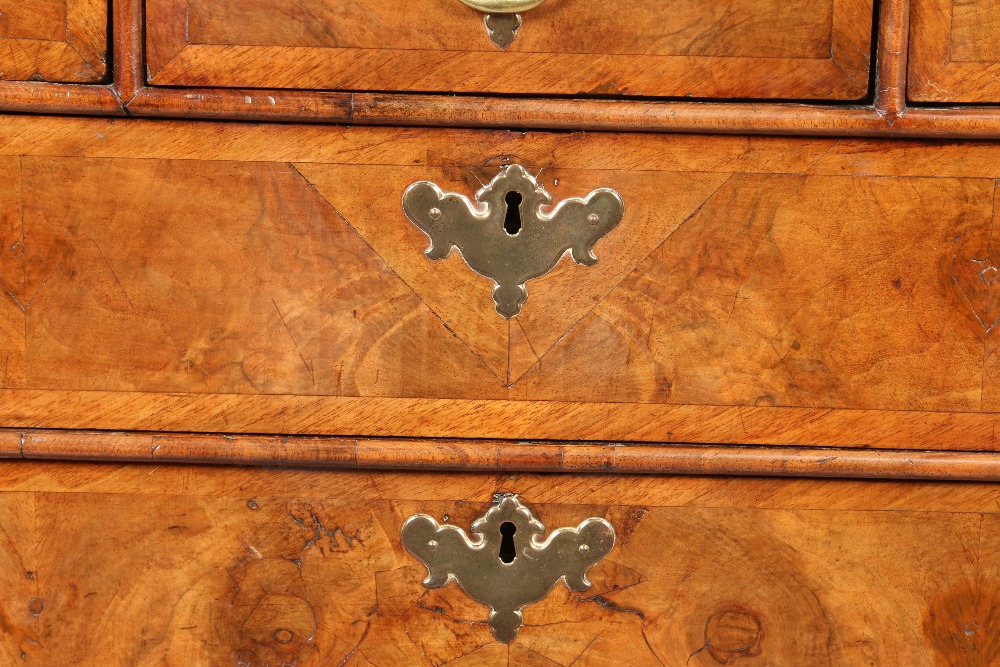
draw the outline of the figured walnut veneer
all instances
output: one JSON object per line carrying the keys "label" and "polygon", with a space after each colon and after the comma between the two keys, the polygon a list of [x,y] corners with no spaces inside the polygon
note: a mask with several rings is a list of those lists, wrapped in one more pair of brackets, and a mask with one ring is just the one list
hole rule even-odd
{"label": "figured walnut veneer", "polygon": [[1000,15],[1000,3],[996,0],[911,0],[911,23],[908,96],[914,102],[931,103],[937,102],[994,103],[1000,102]]}
{"label": "figured walnut veneer", "polygon": [[98,83],[103,80],[107,70],[108,0],[0,0],[0,81],[37,81],[83,83]]}
{"label": "figured walnut veneer", "polygon": [[[207,665],[229,664],[370,665],[430,664],[491,665],[609,664],[626,658],[629,665],[810,664],[994,664],[1000,655],[995,641],[1000,547],[995,485],[658,477],[606,478],[542,475],[318,472],[253,468],[0,462],[0,618],[0,662],[105,666],[111,658],[128,664]],[[494,642],[482,608],[454,585],[428,592],[420,582],[427,570],[405,552],[398,536],[404,519],[418,511],[465,526],[481,514],[497,492],[516,492],[551,526],[574,525],[583,517],[604,517],[620,537],[612,554],[590,571],[591,590],[574,594],[560,584],[544,601],[526,608],[519,638],[509,646]]]}
{"label": "figured walnut veneer", "polygon": [[727,0],[709,3],[693,0],[674,1],[667,12],[660,0],[641,0],[612,6],[581,0],[565,0],[545,4],[529,12],[514,44],[501,52],[486,38],[482,14],[456,1],[420,0],[387,5],[380,0],[299,2],[291,0],[150,0],[147,4],[147,50],[151,85],[342,90],[381,90],[574,95],[580,93],[624,95],[830,99],[858,100],[868,92],[873,0]]}
{"label": "figured walnut veneer", "polygon": [[[811,139],[565,134],[231,125],[137,121],[7,119],[0,157],[4,177],[1,279],[6,293],[0,422],[3,426],[448,437],[770,444],[996,450],[995,276],[990,247],[998,148],[987,143],[952,146]],[[560,199],[611,186],[628,202],[626,219],[595,248],[601,261],[587,269],[565,261],[533,285],[532,297],[514,321],[497,316],[487,280],[469,271],[457,256],[436,264],[423,257],[427,239],[400,212],[401,193],[416,180],[430,178],[449,190],[469,191],[513,161],[528,165]]]}

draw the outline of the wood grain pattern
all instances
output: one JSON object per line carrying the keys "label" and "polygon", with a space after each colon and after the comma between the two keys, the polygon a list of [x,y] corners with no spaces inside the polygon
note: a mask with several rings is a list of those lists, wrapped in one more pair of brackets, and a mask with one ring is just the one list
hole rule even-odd
{"label": "wood grain pattern", "polygon": [[109,86],[101,85],[54,83],[27,81],[0,81],[0,108],[5,113],[25,113],[54,115],[61,114],[116,117],[125,116],[126,112],[119,99]]}
{"label": "wood grain pattern", "polygon": [[[84,158],[111,161],[118,159],[241,162],[352,164],[392,166],[415,166],[494,169],[515,158],[530,166],[544,166],[556,159],[563,168],[647,172],[652,171],[714,173],[801,173],[820,166],[838,144],[836,139],[767,137],[617,134],[591,135],[584,133],[524,133],[512,131],[466,131],[451,129],[398,128],[236,123],[167,122],[141,119],[46,118],[0,115],[0,156]],[[966,155],[974,155],[982,168],[990,143],[971,144],[963,151],[959,146],[941,154],[942,146],[931,145],[863,142],[860,146],[879,146],[877,151],[869,150],[859,165],[871,163],[885,152],[908,145],[929,156],[949,156],[944,169],[965,163]],[[711,142],[713,151],[704,151],[706,142]]]}
{"label": "wood grain pattern", "polygon": [[995,413],[938,412],[654,404],[571,403],[547,401],[518,401],[236,394],[165,394],[118,392],[34,390],[1,390],[3,425],[15,428],[194,431],[229,433],[349,434],[370,437],[474,438],[648,442],[847,447],[965,451],[995,451],[1000,449]]}
{"label": "wood grain pattern", "polygon": [[327,0],[306,6],[293,1],[261,2],[253,0],[156,0],[147,4],[147,47],[151,85],[358,90],[378,90],[550,94],[592,93],[622,95],[828,99],[859,99],[867,93],[873,7],[872,0],[775,2],[771,0],[729,0],[712,4],[683,0],[664,14],[659,4],[646,0],[608,13],[603,6],[576,0],[549,4],[530,12],[515,44],[501,52],[487,40],[480,14],[456,2],[412,2],[391,10],[372,0],[349,3]]}
{"label": "wood grain pattern", "polygon": [[33,0],[29,3],[18,0],[0,0],[0,81],[34,81],[96,83],[102,81],[107,71],[108,3],[104,0]]}
{"label": "wood grain pattern", "polygon": [[875,68],[874,107],[891,127],[907,112],[907,60],[909,45],[910,19],[910,0],[884,0],[880,6]]}
{"label": "wood grain pattern", "polygon": [[[985,655],[989,665],[997,571],[989,564],[997,550],[993,486],[650,477],[625,481],[571,476],[316,473],[233,468],[38,464],[0,463],[0,569],[5,577],[3,654],[9,663],[105,665],[109,655],[132,664],[341,664],[345,665],[474,664],[607,664],[627,647],[631,664],[729,665],[736,654],[746,664],[973,664]],[[620,543],[592,572],[593,589],[577,596],[558,586],[546,600],[525,610],[525,629],[510,648],[493,644],[483,614],[455,585],[431,592],[422,589],[423,568],[401,549],[398,527],[408,515],[422,511],[466,528],[499,491],[519,493],[550,529],[593,516],[605,516],[617,529]]]}
{"label": "wood grain pattern", "polygon": [[[1000,140],[1000,108],[975,106],[943,108],[893,106],[897,114],[887,112],[887,106],[815,106],[788,104],[539,98],[523,98],[367,93],[346,93],[212,89],[181,89],[147,87],[139,91],[128,107],[129,114],[140,117],[197,118],[424,127],[664,133],[686,133],[816,137],[975,140]],[[48,98],[25,102],[20,94],[12,95],[4,103],[4,91],[0,87],[0,103],[35,111],[47,109]],[[81,105],[89,113],[102,113],[87,105]]]}
{"label": "wood grain pattern", "polygon": [[1000,3],[993,0],[912,0],[911,46],[909,65],[909,98],[918,102],[960,102],[995,103],[1000,101],[1000,42],[997,38],[996,18]]}
{"label": "wood grain pattern", "polygon": [[0,81],[0,109],[19,112],[118,115],[173,117],[424,126],[664,132],[683,132],[780,135],[963,138],[1000,138],[1000,114],[988,107],[920,108],[905,107],[906,38],[909,0],[883,0],[880,6],[879,45],[875,103],[871,106],[808,106],[782,103],[746,104],[738,103],[578,99],[500,98],[492,97],[273,90],[209,89],[181,89],[144,87],[142,0],[115,2],[115,85],[110,86]]}
{"label": "wood grain pattern", "polygon": [[130,115],[145,117],[189,118],[200,119],[237,119],[243,121],[346,123],[354,123],[354,97],[349,93],[310,91],[265,91],[250,89],[168,88],[134,87],[134,93],[125,105]]}
{"label": "wood grain pattern", "polygon": [[[33,295],[44,289],[46,315],[33,300],[19,305],[40,317],[27,317],[28,373],[36,387],[61,387],[69,380],[78,389],[122,389],[126,391],[417,396],[502,397],[506,393],[483,368],[469,362],[467,350],[392,272],[287,165],[260,163],[248,171],[239,163],[100,161],[42,159],[23,162],[26,245],[34,249],[35,267],[26,280]],[[48,197],[46,183],[83,183],[82,190],[56,198]],[[85,357],[89,369],[72,381],[57,368],[75,367]],[[218,197],[219,185],[237,198]],[[306,238],[311,251],[298,244]]]}
{"label": "wood grain pattern", "polygon": [[[990,244],[997,176],[995,147],[924,145],[885,143],[807,140],[376,129],[10,119],[0,148],[18,168],[20,222],[7,231],[10,376],[0,390],[0,422],[3,426],[393,436],[766,444],[996,450],[995,298]],[[596,249],[601,261],[590,269],[563,262],[548,277],[532,282],[523,314],[509,323],[494,314],[488,283],[454,258],[435,264],[421,256],[427,240],[399,212],[399,197],[408,184],[425,178],[467,195],[511,161],[526,164],[559,199],[613,186],[626,197],[626,220]]]}
{"label": "wood grain pattern", "polygon": [[[374,178],[391,192],[402,192],[413,182],[428,178],[447,191],[464,191],[470,193],[491,177],[494,169],[487,168],[470,176],[469,171],[431,171],[427,167],[381,170],[376,175],[363,168],[331,168],[314,164],[300,165],[299,171],[393,269],[491,369],[509,388],[537,361],[536,354],[548,349],[593,308],[593,304],[613,289],[728,179],[726,173],[681,174],[667,182],[653,174],[635,174],[613,186],[632,207],[633,215],[627,218],[619,232],[600,244],[601,270],[588,271],[579,265],[566,263],[530,288],[530,306],[511,322],[496,316],[488,280],[470,271],[456,253],[442,264],[432,263],[411,250],[426,244],[424,235],[413,225],[388,226],[383,223],[394,216],[400,204],[392,198],[372,198],[365,193],[365,184]],[[579,179],[555,170],[545,178],[553,192],[559,194],[560,183],[572,182],[578,196],[607,185],[609,174],[596,170]],[[366,204],[361,208],[354,203],[359,194]],[[661,215],[653,215],[651,207],[659,207]],[[505,157],[500,162],[510,162],[515,158]],[[655,204],[649,195],[656,191]]]}
{"label": "wood grain pattern", "polygon": [[[0,193],[0,233],[6,245],[6,252],[0,253],[0,276],[7,298],[14,299],[16,303],[29,303],[31,298],[26,289],[26,248],[23,237],[21,206],[22,187],[20,158],[6,157],[0,160],[0,181],[3,185]],[[0,336],[4,342],[0,350],[0,376],[5,386],[23,387],[25,382],[26,356],[25,335],[25,312],[19,308],[0,308]]]}
{"label": "wood grain pattern", "polygon": [[0,458],[38,460],[179,463],[360,470],[400,470],[513,473],[524,472],[584,473],[602,475],[636,475],[659,474],[977,481],[1000,482],[1000,456],[994,452],[943,452],[834,448],[763,447],[620,443],[574,443],[483,440],[321,437],[313,436],[246,436],[199,434],[25,430],[0,430]]}
{"label": "wood grain pattern", "polygon": [[[874,105],[868,106],[806,106],[799,104],[766,103],[749,105],[740,103],[575,99],[528,99],[488,97],[272,90],[262,94],[258,90],[200,89],[196,92],[154,87],[142,88],[127,106],[132,115],[311,122],[498,128],[795,135],[799,136],[973,138],[1000,138],[1000,115],[995,108],[923,108],[906,106],[906,85],[909,26],[909,0],[883,0],[880,5],[879,44]],[[126,24],[122,31],[141,32],[141,24]]]}
{"label": "wood grain pattern", "polygon": [[[697,404],[701,403],[949,411],[979,410],[983,400],[982,337],[971,338],[961,329],[943,324],[958,303],[987,308],[971,277],[983,284],[968,257],[986,248],[992,213],[993,182],[836,180],[825,177],[742,177],[737,175],[577,324],[557,344],[526,330],[540,354],[523,362],[531,367],[511,389],[512,399]],[[900,214],[874,225],[890,200]],[[920,212],[933,211],[945,228],[934,229]],[[903,231],[903,220],[919,220],[920,232]],[[953,283],[960,294],[949,295],[941,284]],[[937,262],[910,259],[944,254]],[[600,363],[584,351],[602,350]],[[961,226],[978,219],[977,232]],[[984,336],[993,319],[976,328]],[[956,237],[970,244],[959,249]],[[952,250],[941,242],[952,238]]]}
{"label": "wood grain pattern", "polygon": [[989,107],[918,108],[904,106],[909,0],[884,0],[880,6],[879,45],[875,103],[871,106],[808,106],[782,103],[748,104],[739,103],[579,99],[530,99],[407,94],[345,93],[314,91],[215,89],[181,89],[144,87],[142,0],[115,2],[115,84],[108,86],[9,81],[0,83],[0,108],[7,111],[105,115],[128,115],[337,123],[503,128],[764,134],[858,137],[1000,138],[1000,113]]}
{"label": "wood grain pattern", "polygon": [[134,99],[137,93],[145,84],[144,24],[144,0],[117,0],[112,7],[113,61],[113,76],[110,88],[123,110]]}

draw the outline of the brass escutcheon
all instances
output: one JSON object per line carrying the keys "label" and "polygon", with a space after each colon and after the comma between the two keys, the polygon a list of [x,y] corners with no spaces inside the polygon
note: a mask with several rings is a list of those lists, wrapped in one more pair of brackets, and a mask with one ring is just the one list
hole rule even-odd
{"label": "brass escutcheon", "polygon": [[473,599],[492,608],[489,620],[496,640],[506,643],[514,641],[523,622],[521,608],[545,598],[561,578],[572,591],[583,592],[591,587],[586,572],[606,557],[614,547],[616,537],[614,527],[603,518],[587,518],[575,528],[562,528],[554,531],[543,541],[544,526],[514,494],[497,495],[494,506],[472,524],[471,529],[477,539],[471,539],[458,527],[439,524],[433,517],[423,514],[412,515],[402,526],[402,545],[428,568],[428,576],[423,583],[429,588],[441,588],[454,581]]}
{"label": "brass escutcheon", "polygon": [[494,280],[493,296],[498,313],[509,320],[519,314],[528,296],[526,281],[545,275],[568,253],[577,264],[589,266],[598,261],[592,250],[596,243],[620,223],[624,215],[624,202],[615,190],[603,188],[591,192],[587,197],[567,199],[551,208],[552,197],[525,168],[519,165],[509,165],[475,195],[475,202],[460,194],[445,193],[434,183],[423,181],[412,184],[403,194],[403,209],[408,219],[430,238],[430,246],[425,254],[430,259],[445,259],[456,247],[471,270]]}

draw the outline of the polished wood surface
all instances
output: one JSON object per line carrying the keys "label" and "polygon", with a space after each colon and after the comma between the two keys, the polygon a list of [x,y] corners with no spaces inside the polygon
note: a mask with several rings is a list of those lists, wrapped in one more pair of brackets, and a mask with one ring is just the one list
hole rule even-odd
{"label": "polished wood surface", "polygon": [[387,90],[575,95],[581,93],[620,95],[826,99],[861,99],[868,91],[873,0],[823,1],[727,0],[711,3],[682,0],[665,13],[659,1],[643,0],[609,10],[605,5],[579,0],[548,3],[525,14],[525,23],[514,43],[502,52],[487,39],[482,14],[455,1],[419,0],[388,8],[376,0],[326,0],[305,4],[291,0],[150,0],[147,4],[147,50],[151,85],[342,90]]}
{"label": "polished wood surface", "polygon": [[[582,0],[555,0],[530,13],[516,43],[504,53],[487,41],[480,16],[453,0],[404,3],[264,0],[126,0],[113,2],[113,70],[97,68],[85,83],[51,83],[46,55],[56,51],[60,1],[0,4],[0,38],[49,30],[37,49],[21,37],[0,56],[31,72],[0,83],[0,110],[284,122],[288,125],[0,116],[0,591],[0,664],[147,665],[858,665],[990,665],[996,663],[996,484],[1000,479],[1000,361],[993,331],[1000,318],[993,236],[1000,150],[995,144],[847,139],[854,136],[1000,137],[999,109],[908,107],[907,56],[927,63],[927,0],[897,0],[739,0],[624,3],[611,12]],[[495,315],[488,282],[454,257],[434,264],[421,255],[428,242],[400,213],[402,189],[423,178],[467,196],[512,162],[526,165],[559,200],[612,186],[626,198],[626,221],[596,248],[601,261],[589,270],[563,261],[550,276],[530,282],[527,307],[510,323]],[[620,540],[582,595],[562,587],[525,612],[526,627],[510,647],[492,641],[485,613],[455,586],[425,591],[424,570],[399,544],[401,522],[418,511],[465,528],[502,492],[517,492],[551,530],[595,515],[613,522]],[[992,3],[956,3],[949,29],[956,63],[991,59]],[[958,82],[992,102],[991,64],[980,62]],[[76,33],[106,5],[72,0],[65,24]],[[74,32],[62,41],[103,67],[108,44],[86,43]],[[878,50],[870,42],[873,3],[879,5]],[[644,134],[640,132],[703,132],[736,136]]]}
{"label": "polished wood surface", "polygon": [[[145,86],[134,67],[123,71],[125,89],[136,93],[121,98],[129,113],[137,116],[214,118],[233,119],[461,127],[790,135],[862,137],[1000,138],[1000,109],[989,107],[922,108],[906,106],[906,63],[908,51],[910,0],[884,0],[880,3],[875,81],[872,104],[811,106],[783,103],[746,103],[628,100],[496,97],[303,91],[205,88],[181,89]],[[126,3],[115,3],[119,33],[135,36],[143,32],[139,9],[126,9]],[[122,55],[124,62],[138,62],[143,56],[138,43],[125,45],[133,56]],[[130,7],[142,0],[130,0]]]}
{"label": "polished wood surface", "polygon": [[0,430],[0,459],[180,463],[360,470],[404,470],[513,473],[518,472],[549,472],[612,475],[679,474],[791,477],[976,481],[1000,482],[1000,455],[995,452],[975,452],[757,446],[557,442],[439,439],[365,438],[309,436],[275,436],[34,430]]}
{"label": "polished wood surface", "polygon": [[1000,4],[997,0],[912,0],[912,14],[909,69],[909,98],[918,102],[957,102],[1000,103],[1000,35],[997,18]]}
{"label": "polished wood surface", "polygon": [[[286,470],[17,462],[0,464],[0,572],[4,582],[0,653],[9,664],[142,665],[296,664],[300,665],[499,664],[607,664],[628,655],[629,665],[678,665],[755,664],[992,665],[997,519],[995,485],[663,477],[621,479],[547,475],[314,472]],[[591,574],[592,590],[573,595],[560,584],[542,603],[527,607],[521,636],[509,647],[496,644],[483,621],[487,612],[453,585],[431,592],[421,586],[426,570],[399,545],[399,526],[411,513],[427,513],[466,529],[498,492],[517,492],[550,530],[593,516],[606,517],[618,530],[618,546]]]}
{"label": "polished wood surface", "polygon": [[108,0],[0,0],[0,81],[31,81],[97,83],[102,81],[107,71]]}
{"label": "polished wood surface", "polygon": [[875,68],[875,87],[873,98],[873,107],[879,115],[891,128],[907,113],[907,63],[910,27],[910,0],[882,0],[878,17],[878,29]]}
{"label": "polished wood surface", "polygon": [[1000,108],[986,106],[914,107],[905,104],[907,47],[910,0],[884,0],[880,3],[875,85],[871,104],[815,105],[768,103],[665,101],[571,98],[521,98],[398,93],[394,94],[224,88],[176,88],[147,86],[145,78],[143,0],[123,0],[114,3],[114,81],[112,85],[54,84],[42,82],[0,82],[0,109],[22,112],[338,123],[502,128],[827,136],[856,137],[1000,138]]}
{"label": "polished wood surface", "polygon": [[[0,128],[5,188],[3,352],[0,424],[11,427],[341,434],[376,436],[597,440],[982,450],[996,449],[997,364],[992,334],[996,311],[990,243],[997,175],[995,146],[734,137],[558,134],[462,131],[8,118]],[[626,220],[597,246],[598,264],[590,269],[566,262],[529,286],[530,297],[521,315],[509,322],[495,315],[488,281],[471,272],[456,255],[437,264],[423,257],[426,239],[400,212],[400,194],[413,181],[430,179],[449,190],[468,194],[512,161],[529,166],[558,200],[612,186],[626,199]]]}

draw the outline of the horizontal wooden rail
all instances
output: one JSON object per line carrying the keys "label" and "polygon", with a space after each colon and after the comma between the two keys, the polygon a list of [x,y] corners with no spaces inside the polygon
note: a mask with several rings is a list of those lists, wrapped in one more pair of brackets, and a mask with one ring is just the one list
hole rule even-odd
{"label": "horizontal wooden rail", "polygon": [[0,429],[0,458],[11,459],[182,463],[369,470],[423,470],[430,471],[706,475],[882,479],[1000,481],[1000,452],[944,452],[829,448],[766,447],[609,443],[514,442],[487,440],[455,440],[282,436],[232,436],[207,434],[131,433]]}
{"label": "horizontal wooden rail", "polygon": [[58,84],[41,82],[0,82],[0,111],[63,114],[189,118],[224,120],[558,130],[764,134],[815,136],[933,138],[940,139],[1000,139],[1000,106],[906,107],[906,73],[909,0],[884,0],[881,5],[873,103],[861,106],[796,103],[711,102],[623,99],[526,98],[359,92],[150,87],[145,84],[143,0],[124,0],[114,3],[113,53],[114,81],[111,85]]}

